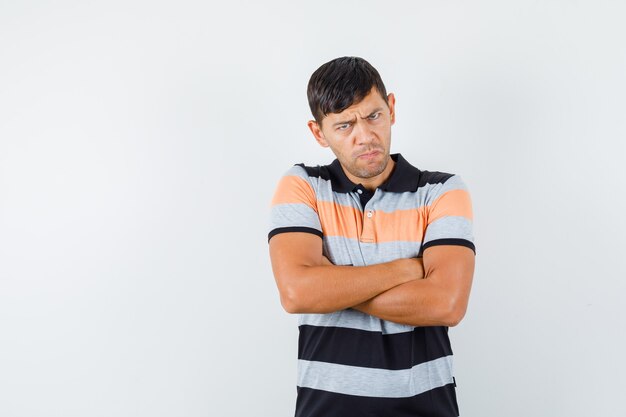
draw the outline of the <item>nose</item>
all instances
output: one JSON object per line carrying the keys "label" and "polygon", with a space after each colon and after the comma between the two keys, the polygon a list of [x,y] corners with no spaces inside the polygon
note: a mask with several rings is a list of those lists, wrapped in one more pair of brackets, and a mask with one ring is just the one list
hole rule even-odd
{"label": "nose", "polygon": [[375,136],[373,131],[364,120],[358,120],[355,124],[353,131],[354,136],[354,140],[357,145],[366,145],[371,143],[375,140]]}

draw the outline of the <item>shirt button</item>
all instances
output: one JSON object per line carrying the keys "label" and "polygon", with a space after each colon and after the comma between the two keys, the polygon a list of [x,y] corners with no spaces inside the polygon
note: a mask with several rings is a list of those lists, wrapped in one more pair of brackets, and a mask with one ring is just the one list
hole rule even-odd
{"label": "shirt button", "polygon": [[357,189],[357,193],[360,194],[364,193],[363,192],[361,189]]}
{"label": "shirt button", "polygon": [[373,216],[373,212],[372,211],[368,211],[367,216],[369,218],[371,218]]}

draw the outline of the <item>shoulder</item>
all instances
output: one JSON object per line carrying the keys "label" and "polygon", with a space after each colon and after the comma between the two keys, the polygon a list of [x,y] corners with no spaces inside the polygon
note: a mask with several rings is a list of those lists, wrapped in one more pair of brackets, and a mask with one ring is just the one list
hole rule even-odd
{"label": "shoulder", "polygon": [[420,172],[418,183],[419,188],[423,187],[439,193],[444,193],[451,190],[462,190],[467,191],[467,185],[460,175],[451,173],[436,171],[427,171],[425,170]]}
{"label": "shoulder", "polygon": [[298,176],[304,179],[310,180],[317,179],[329,180],[331,175],[329,169],[330,165],[318,165],[314,166],[306,165],[302,163],[295,164],[286,171],[284,175]]}
{"label": "shoulder", "polygon": [[[299,163],[292,166],[284,172],[278,183],[277,190],[277,194],[292,193],[297,193],[304,197],[305,195],[311,205],[318,198],[318,194],[322,185],[326,183],[330,184],[330,178],[332,174],[329,171],[328,166],[310,166],[303,163]],[[274,199],[275,203],[278,200]]]}
{"label": "shoulder", "polygon": [[308,183],[316,192],[323,188],[328,187],[333,183],[337,182],[337,177],[336,168],[331,165],[317,165],[313,166],[302,163],[298,163],[287,170],[283,177],[288,176],[297,177],[302,181]]}
{"label": "shoulder", "polygon": [[306,169],[303,164],[295,164],[288,169],[284,172],[283,176],[292,176],[299,177],[303,179],[308,180],[309,175]]}
{"label": "shoulder", "polygon": [[456,202],[460,199],[469,201],[470,196],[467,185],[460,175],[452,173],[436,171],[427,171],[425,170],[420,172],[418,190],[421,190],[420,194],[423,201],[426,206],[434,207],[436,202],[446,201],[449,203]]}
{"label": "shoulder", "polygon": [[293,166],[291,170],[297,170],[301,175],[305,175],[309,181],[324,180],[328,181],[331,177],[330,166],[328,165],[319,165],[311,166],[300,163]]}
{"label": "shoulder", "polygon": [[281,177],[278,182],[278,188],[303,188],[301,187],[312,189],[313,185],[311,181],[311,178],[307,170],[303,164],[295,164],[285,171]]}

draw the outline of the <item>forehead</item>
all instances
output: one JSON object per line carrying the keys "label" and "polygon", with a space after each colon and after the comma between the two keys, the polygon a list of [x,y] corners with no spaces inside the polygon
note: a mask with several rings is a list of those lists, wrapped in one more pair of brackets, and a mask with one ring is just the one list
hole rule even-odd
{"label": "forehead", "polygon": [[376,88],[373,87],[367,95],[359,102],[353,104],[339,113],[329,113],[325,118],[332,120],[338,120],[358,114],[363,115],[361,116],[367,115],[376,109],[381,107],[386,106],[386,102]]}

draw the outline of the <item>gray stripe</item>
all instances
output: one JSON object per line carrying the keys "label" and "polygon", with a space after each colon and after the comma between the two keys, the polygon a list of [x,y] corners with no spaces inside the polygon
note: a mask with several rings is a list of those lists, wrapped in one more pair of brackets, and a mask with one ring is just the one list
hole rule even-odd
{"label": "gray stripe", "polygon": [[359,197],[357,193],[337,193],[332,190],[331,183],[327,180],[319,179],[316,190],[316,200],[324,202],[332,202],[344,206],[352,207],[360,211],[362,210]]}
{"label": "gray stripe", "polygon": [[466,184],[464,182],[459,175],[453,175],[443,184],[437,184],[437,185],[426,198],[425,203],[427,205],[431,205],[436,199],[440,197],[444,194],[449,191],[456,190],[463,190],[468,191]]}
{"label": "gray stripe", "polygon": [[419,253],[421,242],[399,241],[395,241],[379,243],[364,243],[357,240],[340,236],[324,236],[324,255],[328,257],[334,265],[345,265],[362,266],[383,263],[402,258],[407,258],[416,257]]}
{"label": "gray stripe", "polygon": [[316,229],[321,232],[322,230],[318,215],[313,209],[306,204],[302,203],[296,203],[292,204],[278,204],[271,207],[269,227],[269,231],[282,227],[308,227]]}
{"label": "gray stripe", "polygon": [[284,176],[297,176],[301,178],[306,180],[310,183],[308,174],[304,168],[300,166],[294,165],[289,169],[285,172]]}
{"label": "gray stripe", "polygon": [[461,178],[457,175],[453,175],[444,183],[426,184],[418,189],[416,192],[408,192],[400,194],[396,193],[385,193],[380,197],[380,201],[375,200],[381,190],[378,190],[372,200],[376,201],[375,205],[370,208],[387,212],[392,212],[396,210],[403,210],[416,209],[425,206],[429,206],[439,197],[445,193],[452,190],[463,190],[467,191],[467,187]]}
{"label": "gray stripe", "polygon": [[306,171],[303,167],[297,165],[290,168],[284,175],[296,176],[305,179],[310,184],[315,193],[317,201],[332,202],[341,205],[355,208],[360,211],[360,201],[356,193],[334,193],[332,189],[331,181],[316,177],[309,177]]}
{"label": "gray stripe", "polygon": [[441,193],[444,193],[451,190],[461,189],[462,190],[468,191],[468,189],[465,183],[462,178],[458,175],[454,175],[448,179],[443,185],[442,190],[441,188]]}
{"label": "gray stripe", "polygon": [[366,265],[360,250],[359,243],[356,239],[351,239],[340,236],[325,236],[323,238],[323,254],[335,265],[341,265],[362,266]]}
{"label": "gray stripe", "polygon": [[376,190],[375,194],[368,205],[368,209],[390,213],[399,210],[408,210],[417,209],[428,204],[431,196],[437,194],[443,184],[427,184],[414,192],[394,193],[390,192],[385,192],[379,189]]}
{"label": "gray stripe", "polygon": [[[444,186],[441,184],[427,184],[414,192],[408,192],[400,193],[386,192],[377,188],[374,195],[368,204],[368,209],[379,210],[386,212],[392,212],[398,210],[407,210],[416,209],[422,206],[426,205],[427,200],[433,195],[440,196],[439,190]],[[317,201],[333,202],[340,205],[352,207],[361,210],[360,199],[358,194],[354,192],[346,193],[338,193],[333,191],[330,180],[326,180],[319,178],[313,178],[309,178],[316,193],[316,197]]]}
{"label": "gray stripe", "polygon": [[364,257],[366,265],[370,265],[392,261],[398,259],[413,258],[418,256],[421,245],[421,242],[417,241],[390,241],[392,242],[372,243],[360,243],[362,255]]}
{"label": "gray stripe", "polygon": [[453,382],[452,355],[417,365],[410,369],[402,370],[390,370],[359,367],[322,362],[298,360],[298,386],[350,395],[391,398],[402,398],[411,397],[445,385]]}
{"label": "gray stripe", "polygon": [[383,334],[392,334],[403,333],[413,331],[414,327],[409,325],[400,324],[380,319],[353,309],[347,309],[331,313],[323,314],[299,314],[299,325],[309,325],[321,327],[338,327],[362,330],[376,332],[380,332]]}
{"label": "gray stripe", "polygon": [[439,239],[455,238],[458,239],[465,239],[473,242],[473,232],[472,221],[462,216],[447,216],[436,220],[428,225],[424,238],[424,243],[434,240]]}

